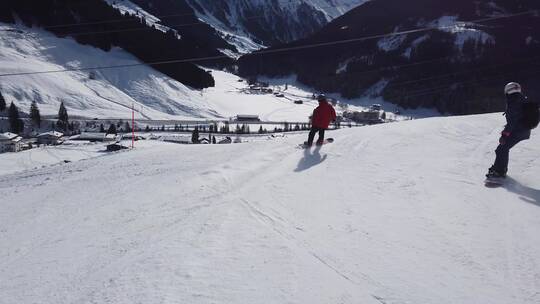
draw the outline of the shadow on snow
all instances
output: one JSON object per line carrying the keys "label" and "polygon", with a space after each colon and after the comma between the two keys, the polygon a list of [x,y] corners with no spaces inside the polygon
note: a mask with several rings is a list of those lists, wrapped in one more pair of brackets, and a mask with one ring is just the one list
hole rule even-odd
{"label": "shadow on snow", "polygon": [[318,146],[314,149],[308,148],[304,150],[304,156],[299,162],[296,169],[295,168],[295,172],[301,172],[310,169],[310,168],[320,164],[326,160],[327,156],[326,154],[323,156],[320,154],[321,146]]}
{"label": "shadow on snow", "polygon": [[540,207],[540,190],[532,188],[522,184],[518,181],[510,177],[507,177],[507,182],[502,186],[507,190],[516,194],[520,196],[520,199],[526,202],[536,205]]}

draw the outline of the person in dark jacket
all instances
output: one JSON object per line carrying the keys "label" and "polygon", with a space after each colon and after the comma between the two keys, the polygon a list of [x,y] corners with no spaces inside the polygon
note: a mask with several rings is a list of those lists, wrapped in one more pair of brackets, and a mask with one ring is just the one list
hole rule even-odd
{"label": "person in dark jacket", "polygon": [[317,98],[320,105],[313,111],[312,120],[312,126],[309,134],[307,143],[305,144],[309,147],[312,146],[315,135],[317,132],[319,135],[316,145],[322,145],[324,141],[325,131],[329,127],[330,123],[336,119],[336,113],[333,107],[328,102],[326,96],[321,94]]}
{"label": "person in dark jacket", "polygon": [[507,173],[509,160],[509,150],[522,141],[530,138],[531,132],[522,122],[524,114],[523,109],[523,103],[527,102],[527,98],[523,95],[521,85],[514,82],[512,82],[506,85],[505,90],[507,101],[507,107],[505,113],[507,123],[501,134],[499,145],[496,150],[496,160],[486,176],[488,178],[505,178]]}

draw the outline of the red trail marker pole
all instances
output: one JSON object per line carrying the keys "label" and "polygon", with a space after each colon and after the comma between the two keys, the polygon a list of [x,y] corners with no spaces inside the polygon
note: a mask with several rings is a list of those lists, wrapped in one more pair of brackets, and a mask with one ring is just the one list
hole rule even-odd
{"label": "red trail marker pole", "polygon": [[134,145],[135,131],[134,114],[134,104],[132,101],[132,127],[131,125],[132,129],[132,147],[130,148],[134,149]]}

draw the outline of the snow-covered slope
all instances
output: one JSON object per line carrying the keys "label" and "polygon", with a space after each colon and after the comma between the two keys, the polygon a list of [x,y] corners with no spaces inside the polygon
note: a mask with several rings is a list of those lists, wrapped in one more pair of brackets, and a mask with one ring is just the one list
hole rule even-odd
{"label": "snow-covered slope", "polygon": [[129,14],[142,17],[148,25],[151,25],[164,32],[171,30],[170,28],[161,24],[161,19],[149,13],[136,4],[128,0],[104,0],[104,1],[124,14]]}
{"label": "snow-covered slope", "polygon": [[[32,101],[36,101],[43,115],[57,115],[60,102],[64,102],[70,115],[74,115],[92,118],[131,118],[131,104],[135,103],[136,118],[159,119],[176,119],[227,118],[240,114],[250,114],[259,115],[266,120],[306,121],[316,105],[314,102],[307,102],[303,105],[294,105],[292,100],[276,98],[272,95],[250,95],[240,92],[248,86],[245,82],[239,83],[240,78],[226,72],[212,71],[217,86],[202,91],[198,91],[186,86],[147,66],[142,66],[114,69],[103,69],[95,71],[79,71],[59,73],[0,77],[0,90],[8,103],[14,101],[23,111],[28,112]],[[19,25],[0,24],[0,74],[52,71],[74,68],[99,67],[135,64],[140,63],[136,58],[121,49],[115,48],[110,53],[88,46],[81,45],[71,39],[61,39],[44,30],[32,29]],[[290,87],[290,91],[298,95],[306,96],[310,93]]]}
{"label": "snow-covered slope", "polygon": [[504,117],[499,114],[480,116],[429,119],[331,132],[337,141],[320,149],[298,150],[293,147],[305,137],[299,136],[264,142],[229,145],[180,145],[144,142],[136,150],[69,164],[0,177],[0,303],[376,303],[540,303],[540,195],[538,151],[540,138],[534,134],[532,139],[517,146],[512,152],[510,177],[505,187],[494,189],[484,188],[482,175],[490,164]]}
{"label": "snow-covered slope", "polygon": [[[138,118],[170,119],[175,117],[186,118],[216,116],[207,103],[192,89],[147,66],[141,66],[118,69],[106,69],[93,72],[85,71],[0,77],[0,89],[8,102],[13,101],[25,111],[28,111],[31,102],[35,100],[43,114],[57,114],[60,102],[64,102],[71,115],[79,115],[87,117],[128,117],[134,102]],[[96,48],[81,45],[71,39],[61,39],[43,30],[1,24],[2,34],[0,38],[0,67],[2,74],[53,71],[74,68],[97,67],[136,64],[141,63],[135,57],[118,48],[105,52]],[[91,72],[95,78],[90,79]]]}

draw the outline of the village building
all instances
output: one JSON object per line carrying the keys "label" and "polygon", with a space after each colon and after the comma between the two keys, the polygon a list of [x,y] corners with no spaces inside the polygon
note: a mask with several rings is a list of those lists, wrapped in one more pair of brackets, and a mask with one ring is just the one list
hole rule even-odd
{"label": "village building", "polygon": [[37,141],[39,144],[52,145],[58,145],[62,143],[62,141],[64,134],[60,132],[55,131],[51,131],[49,132],[43,133],[38,135],[37,137]]}
{"label": "village building", "polygon": [[258,115],[251,115],[239,114],[233,118],[233,121],[242,122],[259,122],[261,121]]}
{"label": "village building", "polygon": [[84,132],[80,134],[72,137],[69,139],[72,140],[84,141],[97,142],[108,142],[117,141],[118,137],[116,134],[109,134],[93,132]]}
{"label": "village building", "polygon": [[378,111],[363,111],[361,112],[355,111],[353,112],[345,112],[343,113],[343,117],[344,117],[358,123],[367,124],[376,124],[385,122],[381,119],[381,113]]}
{"label": "village building", "polygon": [[4,133],[0,133],[0,153],[11,152],[17,152],[21,151],[22,147],[22,137],[16,134],[8,132]]}

